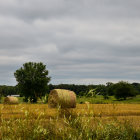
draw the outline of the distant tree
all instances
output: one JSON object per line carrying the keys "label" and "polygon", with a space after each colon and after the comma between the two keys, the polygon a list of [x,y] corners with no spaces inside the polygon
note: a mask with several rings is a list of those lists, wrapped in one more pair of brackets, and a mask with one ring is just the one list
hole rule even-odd
{"label": "distant tree", "polygon": [[104,99],[108,99],[109,97],[107,91],[107,87],[104,85],[98,85],[96,89],[97,90],[95,91],[101,95],[103,95]]}
{"label": "distant tree", "polygon": [[1,90],[0,93],[0,102],[1,104],[2,95]]}
{"label": "distant tree", "polygon": [[114,92],[115,84],[114,84],[110,82],[106,83],[106,86],[107,94],[110,96],[114,95]]}
{"label": "distant tree", "polygon": [[15,72],[14,75],[18,83],[18,86],[20,91],[25,98],[25,100],[30,99],[31,102],[36,102],[38,97],[39,98],[40,98],[45,95],[45,94],[47,90],[49,81],[50,81],[50,77],[48,77],[48,70],[46,70],[46,64],[45,66],[42,62],[38,63],[33,62],[29,62],[22,65],[24,66],[22,67]]}
{"label": "distant tree", "polygon": [[122,99],[126,100],[127,97],[132,97],[136,95],[136,91],[132,85],[127,82],[122,81],[118,82],[116,85],[115,83],[114,90],[114,94],[116,99]]}
{"label": "distant tree", "polygon": [[50,83],[49,87],[49,91],[53,89],[65,89],[74,91],[77,95],[78,96],[84,96],[89,89],[87,85],[80,85],[70,84],[66,84],[52,85]]}
{"label": "distant tree", "polygon": [[1,85],[0,88],[0,92],[1,96],[15,95],[18,94],[18,90],[17,86],[11,86]]}
{"label": "distant tree", "polygon": [[140,83],[132,83],[132,85],[136,90],[138,95],[139,93],[140,95]]}

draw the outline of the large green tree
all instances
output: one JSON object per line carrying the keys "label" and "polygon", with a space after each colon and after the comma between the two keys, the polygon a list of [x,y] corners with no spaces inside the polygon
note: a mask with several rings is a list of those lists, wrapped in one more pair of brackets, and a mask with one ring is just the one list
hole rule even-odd
{"label": "large green tree", "polygon": [[124,100],[128,97],[132,97],[136,95],[136,91],[132,85],[127,82],[121,81],[119,82],[118,83],[114,85],[114,94],[117,99],[124,99]]}
{"label": "large green tree", "polygon": [[48,77],[48,70],[46,70],[46,65],[45,65],[41,62],[39,63],[33,62],[29,62],[22,65],[24,66],[22,67],[15,72],[14,75],[18,83],[18,86],[22,95],[25,97],[25,100],[30,99],[31,102],[36,102],[37,100],[37,98],[39,98],[45,95],[47,90],[49,81],[50,81],[50,77]]}

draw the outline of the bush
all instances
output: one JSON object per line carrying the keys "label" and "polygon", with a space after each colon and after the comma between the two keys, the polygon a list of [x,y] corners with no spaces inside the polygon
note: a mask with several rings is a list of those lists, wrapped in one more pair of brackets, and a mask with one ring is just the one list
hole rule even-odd
{"label": "bush", "polygon": [[119,83],[115,84],[114,89],[114,94],[116,99],[122,99],[126,100],[127,97],[132,97],[136,96],[136,91],[132,85],[127,82],[121,81],[122,82],[117,82]]}

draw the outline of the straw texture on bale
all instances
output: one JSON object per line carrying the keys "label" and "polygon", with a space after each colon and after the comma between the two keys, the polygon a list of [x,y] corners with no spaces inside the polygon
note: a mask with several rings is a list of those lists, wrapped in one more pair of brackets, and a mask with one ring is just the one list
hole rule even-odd
{"label": "straw texture on bale", "polygon": [[4,103],[5,104],[18,104],[19,102],[18,103],[18,98],[17,97],[7,96],[6,98],[5,96]]}
{"label": "straw texture on bale", "polygon": [[61,89],[55,89],[51,91],[48,98],[48,107],[51,108],[55,108],[59,106],[62,108],[75,108],[76,106],[76,95],[73,91]]}

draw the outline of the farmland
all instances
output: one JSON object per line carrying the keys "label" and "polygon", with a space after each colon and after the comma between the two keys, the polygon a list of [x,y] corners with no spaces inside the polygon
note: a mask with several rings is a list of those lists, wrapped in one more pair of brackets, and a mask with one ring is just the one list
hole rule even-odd
{"label": "farmland", "polygon": [[0,129],[0,138],[5,140],[9,139],[13,140],[14,139],[68,139],[103,139],[106,137],[107,140],[111,140],[112,138],[117,139],[130,139],[128,140],[135,139],[140,139],[140,122],[139,124],[140,116],[140,104],[77,104],[77,107],[74,109],[59,109],[61,108],[54,109],[50,109],[47,104],[23,104],[25,103],[17,105],[7,105],[1,104],[0,107],[1,112],[0,113],[1,117],[0,124],[1,122]]}

